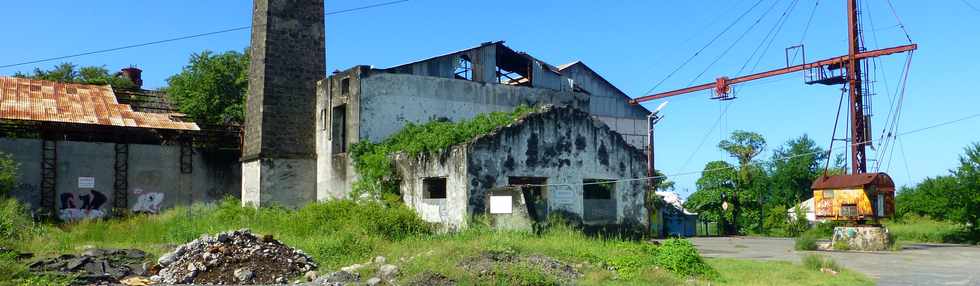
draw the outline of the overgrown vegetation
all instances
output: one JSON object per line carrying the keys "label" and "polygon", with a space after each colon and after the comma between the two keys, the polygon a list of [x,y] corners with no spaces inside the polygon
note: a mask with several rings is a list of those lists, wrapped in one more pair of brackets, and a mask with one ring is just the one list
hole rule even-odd
{"label": "overgrown vegetation", "polygon": [[795,238],[794,245],[795,250],[804,250],[811,251],[817,249],[817,240],[818,238],[816,234],[812,232],[804,232],[804,233]]}
{"label": "overgrown vegetation", "polygon": [[[510,285],[551,285],[557,281],[554,274],[533,265],[520,263],[495,266],[498,274],[489,278],[465,269],[461,266],[466,260],[490,251],[500,251],[523,257],[543,255],[573,266],[584,275],[578,279],[580,285],[622,285],[743,284],[746,278],[742,268],[763,269],[782,269],[771,274],[779,276],[781,271],[803,273],[802,266],[751,261],[702,259],[691,243],[681,239],[668,240],[657,246],[649,242],[610,237],[591,237],[566,222],[554,221],[540,233],[495,231],[478,223],[459,233],[436,234],[412,211],[402,206],[388,206],[378,203],[341,200],[312,204],[297,210],[241,207],[238,201],[229,199],[217,204],[175,208],[156,215],[140,215],[122,219],[84,221],[58,227],[43,225],[35,227],[36,231],[11,243],[16,249],[46,256],[79,252],[89,246],[109,248],[139,248],[158,256],[205,233],[212,233],[248,227],[260,234],[271,234],[288,245],[304,250],[321,264],[320,272],[327,272],[356,263],[362,263],[377,255],[382,255],[397,263],[402,271],[401,279],[408,281],[428,272],[435,271],[463,285],[505,284]],[[0,281],[38,282],[34,285],[63,284],[64,278],[31,275],[26,272],[23,261],[15,261],[9,257],[0,257]],[[796,277],[773,278],[774,283],[793,284]],[[845,281],[864,281],[859,274],[847,274]],[[365,276],[378,270],[370,266],[361,270]],[[823,277],[813,281],[836,281],[842,277]]]}
{"label": "overgrown vegetation", "polygon": [[927,217],[912,215],[907,215],[897,220],[884,221],[884,224],[888,229],[891,235],[898,241],[917,242],[940,243],[973,243],[977,242],[977,237],[972,235],[968,227],[957,223],[947,221],[937,220]]}
{"label": "overgrown vegetation", "polygon": [[830,269],[836,271],[841,271],[842,269],[834,259],[822,255],[814,254],[808,254],[802,257],[802,264],[807,268],[816,271],[821,271],[821,269]]}
{"label": "overgrown vegetation", "polygon": [[197,123],[213,124],[244,123],[245,98],[248,87],[248,73],[250,61],[247,52],[229,51],[217,54],[206,50],[199,53],[192,54],[187,65],[177,74],[172,76],[167,79],[168,86],[165,90],[180,111],[195,119]]}
{"label": "overgrown vegetation", "polygon": [[518,118],[530,113],[536,109],[526,106],[519,106],[512,112],[494,112],[481,114],[471,119],[454,122],[443,120],[432,121],[424,124],[418,124],[408,123],[403,129],[381,142],[377,143],[362,141],[351,146],[351,153],[355,168],[360,176],[359,180],[354,183],[354,198],[366,194],[370,196],[397,200],[397,176],[392,163],[392,155],[399,152],[403,152],[410,156],[416,156],[425,153],[435,153],[454,145],[462,143],[477,136],[489,133],[499,127],[512,123]]}

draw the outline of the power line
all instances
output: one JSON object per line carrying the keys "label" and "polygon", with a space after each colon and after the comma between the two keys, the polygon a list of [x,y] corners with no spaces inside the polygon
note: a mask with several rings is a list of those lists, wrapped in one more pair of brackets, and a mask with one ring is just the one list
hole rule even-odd
{"label": "power line", "polygon": [[[252,25],[231,28],[215,31],[196,34],[160,40],[129,45],[118,47],[103,49],[62,56],[33,60],[11,64],[4,65],[0,65],[0,68],[5,68],[51,61],[110,52],[127,49],[147,46],[177,41],[220,34],[248,29],[252,28]],[[357,11],[372,8],[391,5],[409,1],[410,0],[398,0],[394,1],[385,2],[364,6],[334,11],[328,12],[324,14],[325,16]]]}
{"label": "power line", "polygon": [[972,4],[970,3],[966,0],[961,0],[963,3],[973,10],[979,13],[980,13],[980,8],[978,8]]}
{"label": "power line", "polygon": [[763,0],[759,0],[747,10],[744,12],[718,34],[714,36],[711,40],[689,57],[680,65],[673,70],[663,79],[656,84],[644,94],[649,94],[651,93],[667,80],[670,78],[677,72],[689,63],[702,52],[717,40],[739,22],[748,14],[756,8],[760,4],[764,1]]}

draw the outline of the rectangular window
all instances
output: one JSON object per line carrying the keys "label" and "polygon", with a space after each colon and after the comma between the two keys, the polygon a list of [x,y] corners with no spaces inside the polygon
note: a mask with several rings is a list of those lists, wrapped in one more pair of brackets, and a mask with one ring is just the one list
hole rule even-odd
{"label": "rectangular window", "polygon": [[612,195],[615,189],[615,183],[610,180],[592,179],[584,179],[583,182],[583,199],[590,200],[598,200],[596,199],[607,200],[612,199]]}
{"label": "rectangular window", "polygon": [[428,199],[445,199],[447,196],[447,179],[445,178],[433,177],[435,178],[423,178],[423,198]]}
{"label": "rectangular window", "polygon": [[823,193],[823,198],[826,199],[833,199],[834,197],[834,191],[832,190],[824,190]]}
{"label": "rectangular window", "polygon": [[347,78],[343,78],[341,81],[341,94],[346,96],[346,95],[350,94],[350,79],[349,77]]}
{"label": "rectangular window", "polygon": [[460,55],[457,59],[455,66],[454,73],[455,78],[458,79],[468,80],[472,80],[472,63],[467,55]]}
{"label": "rectangular window", "polygon": [[347,147],[346,126],[347,112],[346,105],[340,105],[332,108],[331,119],[332,153],[337,154],[346,152]]}

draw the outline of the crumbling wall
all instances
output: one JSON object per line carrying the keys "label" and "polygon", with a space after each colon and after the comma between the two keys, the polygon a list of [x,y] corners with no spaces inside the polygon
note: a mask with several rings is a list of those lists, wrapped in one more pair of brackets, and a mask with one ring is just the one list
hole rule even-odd
{"label": "crumbling wall", "polygon": [[[554,108],[550,111],[531,114],[518,123],[507,126],[494,133],[475,139],[470,145],[467,170],[470,193],[468,200],[468,208],[471,213],[483,213],[485,209],[486,191],[492,188],[508,185],[508,177],[546,177],[548,185],[546,192],[549,213],[564,213],[574,215],[581,219],[585,211],[582,184],[585,179],[618,179],[644,177],[646,172],[645,156],[643,152],[631,146],[617,133],[604,124],[590,117],[589,113],[573,108]],[[643,203],[646,182],[642,180],[617,182],[612,196],[615,201],[615,222],[624,225],[646,225],[646,211]]]}
{"label": "crumbling wall", "polygon": [[[466,148],[458,146],[437,155],[425,154],[413,157],[403,153],[396,154],[394,162],[396,172],[400,177],[399,190],[405,203],[414,210],[425,220],[429,222],[439,223],[448,229],[458,229],[466,226],[468,191],[466,167]],[[446,178],[446,198],[426,198],[424,193],[423,182],[427,178]]]}
{"label": "crumbling wall", "polygon": [[[316,120],[317,168],[317,192],[316,199],[321,200],[346,198],[352,190],[353,183],[358,177],[354,169],[352,159],[349,155],[350,147],[360,140],[362,118],[361,111],[362,75],[368,71],[368,67],[360,66],[345,71],[337,73],[319,82],[317,88],[317,112],[318,116]],[[334,113],[336,109],[341,107],[346,113],[344,122],[338,123],[334,121]],[[334,138],[334,128],[339,127],[343,128],[344,138]],[[347,150],[335,150],[334,146],[338,145],[340,140],[344,140],[343,144]]]}
{"label": "crumbling wall", "polygon": [[[128,177],[127,204],[130,211],[153,213],[178,205],[185,205],[201,202],[210,202],[229,196],[237,196],[240,191],[241,172],[238,152],[195,149],[191,163],[192,173],[182,173],[180,166],[180,146],[162,145],[129,144],[127,165]],[[71,219],[97,217],[109,215],[114,204],[115,154],[115,143],[57,141],[57,172],[55,206],[62,218]],[[32,209],[40,208],[41,140],[0,138],[0,151],[11,154],[19,164],[19,185],[12,194],[16,198],[30,205]],[[79,177],[94,177],[94,188],[79,187]]]}

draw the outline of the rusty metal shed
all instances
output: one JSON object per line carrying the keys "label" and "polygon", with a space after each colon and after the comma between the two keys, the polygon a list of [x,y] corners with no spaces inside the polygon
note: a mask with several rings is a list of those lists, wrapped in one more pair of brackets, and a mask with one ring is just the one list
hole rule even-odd
{"label": "rusty metal shed", "polygon": [[895,188],[893,180],[885,173],[866,173],[864,174],[856,174],[832,176],[825,176],[817,178],[812,185],[810,189],[817,190],[844,189],[847,188],[862,188],[871,185],[875,186],[880,191],[887,191],[894,192]]}

